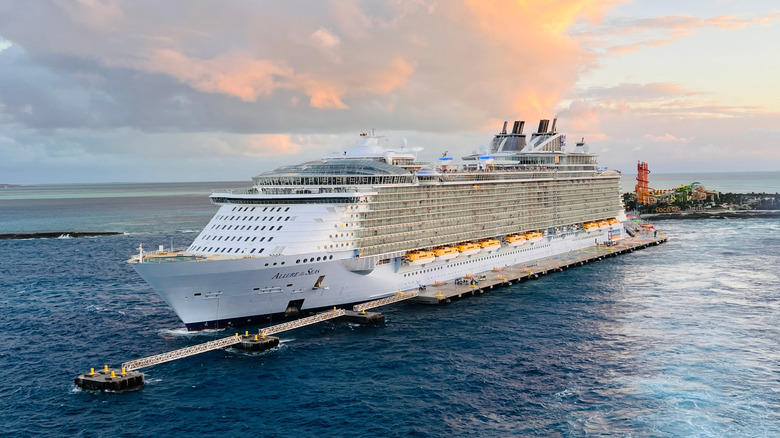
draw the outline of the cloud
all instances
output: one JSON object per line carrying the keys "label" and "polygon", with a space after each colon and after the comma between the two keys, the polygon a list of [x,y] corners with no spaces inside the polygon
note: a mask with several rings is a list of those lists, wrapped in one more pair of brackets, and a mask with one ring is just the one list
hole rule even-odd
{"label": "cloud", "polygon": [[687,143],[691,141],[691,138],[685,138],[677,137],[669,133],[664,133],[666,134],[658,136],[649,134],[645,134],[644,137],[646,139],[653,142],[670,143]]}
{"label": "cloud", "polygon": [[[518,2],[459,0],[444,7],[433,0],[361,2],[351,1],[280,3],[235,2],[222,5],[217,15],[209,3],[174,0],[170,2],[85,0],[80,2],[61,1],[33,5],[22,1],[12,2],[0,11],[17,17],[2,24],[0,34],[24,48],[40,66],[51,69],[52,75],[75,80],[76,75],[106,78],[100,92],[125,113],[148,112],[147,121],[163,131],[223,124],[222,129],[231,130],[243,122],[227,117],[239,113],[254,118],[274,119],[282,124],[257,123],[257,133],[289,132],[306,119],[313,129],[339,130],[366,119],[384,120],[400,129],[480,129],[488,119],[524,112],[530,117],[548,114],[562,96],[577,80],[581,66],[593,59],[566,31],[579,19],[597,22],[605,12],[621,2],[550,0],[541,5]],[[208,117],[181,124],[181,118],[158,113],[160,100],[187,102],[189,117]],[[171,80],[190,87],[193,92],[177,87],[160,88]],[[126,83],[112,82],[112,77],[132,78]],[[149,129],[127,118],[127,126]],[[33,31],[30,22],[37,22],[45,32]],[[49,83],[37,83],[43,96]],[[210,108],[221,109],[223,115],[214,115]],[[155,94],[143,92],[157,86]],[[43,119],[29,122],[42,126]],[[173,12],[187,10],[186,16]],[[92,93],[94,86],[83,86]]]}
{"label": "cloud", "polygon": [[260,97],[269,95],[278,88],[287,86],[281,79],[292,76],[292,71],[289,67],[266,60],[253,58],[244,54],[233,54],[221,56],[206,60],[189,57],[181,53],[168,49],[157,49],[151,51],[140,67],[150,71],[165,73],[189,85],[198,90],[210,93],[220,93],[238,97],[245,101],[255,101]]}
{"label": "cloud", "polygon": [[[755,130],[757,121],[774,122],[763,107],[732,105],[712,100],[706,90],[693,90],[673,82],[608,86],[573,89],[583,71],[595,69],[600,56],[668,43],[702,28],[735,28],[776,23],[776,12],[755,17],[718,15],[708,19],[674,15],[644,19],[603,19],[623,1],[575,0],[511,1],[454,0],[445,4],[434,0],[239,2],[214,3],[194,0],[99,0],[35,2],[11,0],[0,4],[0,24],[0,128],[5,163],[29,159],[19,169],[37,169],[33,162],[44,163],[38,176],[57,168],[46,156],[68,156],[71,164],[99,162],[119,172],[129,160],[139,165],[158,160],[161,168],[181,167],[180,179],[192,171],[213,179],[296,160],[347,147],[348,134],[373,126],[403,133],[434,152],[443,140],[453,155],[470,152],[476,141],[484,143],[505,119],[535,120],[560,112],[561,128],[604,141],[612,156],[619,157],[625,142],[643,147],[685,146],[694,149],[704,140],[717,145],[715,137],[701,136],[690,127],[737,126],[736,120]],[[681,141],[653,141],[668,134]],[[734,131],[723,134],[736,143]],[[89,173],[72,171],[73,179]],[[775,133],[759,135],[761,143]]]}
{"label": "cloud", "polygon": [[250,136],[248,143],[250,147],[243,155],[257,156],[272,155],[281,155],[296,154],[301,151],[301,145],[293,142],[292,137],[286,134],[260,134]]}
{"label": "cloud", "polygon": [[318,28],[311,36],[312,40],[316,46],[326,49],[330,49],[339,46],[341,42],[338,36],[323,28]]}
{"label": "cloud", "polygon": [[[609,87],[590,87],[573,91],[558,113],[559,125],[568,127],[569,132],[577,137],[584,136],[601,156],[600,163],[629,172],[634,167],[636,160],[648,161],[653,169],[662,172],[682,172],[694,169],[714,171],[761,170],[776,170],[774,163],[780,162],[780,150],[773,146],[780,141],[780,130],[773,127],[780,126],[780,114],[759,106],[743,105],[731,105],[716,101],[714,96],[673,83],[624,83]],[[761,162],[756,161],[755,156],[762,156]]]}
{"label": "cloud", "polygon": [[725,29],[740,29],[755,25],[764,26],[780,22],[780,11],[773,11],[754,17],[731,15],[722,15],[710,17],[700,17],[680,14],[646,18],[616,18],[608,20],[602,24],[593,25],[588,27],[582,26],[572,32],[576,36],[590,41],[593,48],[600,47],[610,54],[620,55],[648,48],[668,45],[696,33],[700,30],[708,28]]}

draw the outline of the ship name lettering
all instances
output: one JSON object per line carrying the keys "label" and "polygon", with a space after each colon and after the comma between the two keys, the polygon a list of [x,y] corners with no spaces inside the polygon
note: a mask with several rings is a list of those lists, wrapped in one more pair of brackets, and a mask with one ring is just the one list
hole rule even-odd
{"label": "ship name lettering", "polygon": [[271,279],[277,279],[292,278],[300,276],[311,275],[319,273],[319,270],[311,268],[307,271],[296,272],[282,273],[276,273]]}

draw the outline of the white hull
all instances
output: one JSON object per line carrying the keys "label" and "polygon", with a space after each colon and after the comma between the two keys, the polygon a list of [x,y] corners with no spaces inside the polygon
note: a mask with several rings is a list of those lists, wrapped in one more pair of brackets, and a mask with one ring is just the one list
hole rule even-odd
{"label": "white hull", "polygon": [[457,257],[461,254],[457,253],[452,253],[450,254],[443,255],[441,256],[437,256],[436,259],[438,261],[444,261],[452,259]]}
{"label": "white hull", "polygon": [[273,257],[278,266],[267,266],[270,257],[239,258],[227,260],[132,264],[138,272],[175,311],[190,330],[242,324],[260,324],[269,322],[269,316],[276,318],[297,305],[304,316],[309,311],[365,301],[440,281],[449,281],[467,274],[481,272],[591,247],[610,239],[606,232],[595,237],[591,234],[579,231],[567,233],[557,238],[546,237],[523,247],[500,247],[490,254],[468,255],[462,253],[450,260],[433,260],[423,267],[403,262],[399,256],[368,270],[349,270],[350,262],[354,260],[351,250],[333,254],[333,260],[296,265],[296,259],[303,259],[302,255]]}

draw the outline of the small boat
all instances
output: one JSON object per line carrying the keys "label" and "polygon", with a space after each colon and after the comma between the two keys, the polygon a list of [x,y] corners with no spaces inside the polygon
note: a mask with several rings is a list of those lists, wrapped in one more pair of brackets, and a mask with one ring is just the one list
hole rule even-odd
{"label": "small boat", "polygon": [[489,239],[481,241],[479,243],[483,251],[490,252],[495,250],[501,247],[500,241],[496,239]]}
{"label": "small boat", "polygon": [[583,226],[586,230],[590,231],[598,229],[598,224],[594,222],[586,222],[588,223],[584,223]]}
{"label": "small boat", "polygon": [[617,225],[621,222],[619,220],[615,218],[612,218],[608,220],[609,225],[615,226],[613,225]]}
{"label": "small boat", "polygon": [[598,221],[598,228],[601,229],[605,229],[609,227],[609,222],[605,220],[600,220],[602,221]]}
{"label": "small boat", "polygon": [[433,250],[434,254],[438,260],[448,260],[457,257],[459,253],[458,249],[454,247],[444,247],[438,248]]}
{"label": "small boat", "polygon": [[464,243],[457,246],[457,249],[461,255],[466,255],[466,256],[475,254],[481,251],[482,249],[480,245],[476,243]]}
{"label": "small boat", "polygon": [[526,243],[526,239],[524,235],[508,235],[505,239],[508,245],[513,247],[520,246]]}
{"label": "small boat", "polygon": [[528,242],[534,242],[542,240],[543,234],[540,232],[528,232],[530,233],[525,233],[524,236]]}
{"label": "small boat", "polygon": [[414,265],[420,265],[429,263],[435,260],[435,255],[433,251],[414,251],[406,254],[406,259],[409,264]]}

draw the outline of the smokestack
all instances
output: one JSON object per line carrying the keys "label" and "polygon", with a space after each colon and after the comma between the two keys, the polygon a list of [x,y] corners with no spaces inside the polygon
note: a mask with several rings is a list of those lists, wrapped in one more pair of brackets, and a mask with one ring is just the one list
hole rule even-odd
{"label": "smokestack", "polygon": [[553,121],[551,132],[555,133],[556,132],[556,128],[557,118],[554,118]]}
{"label": "smokestack", "polygon": [[506,134],[507,132],[506,133],[507,125],[508,121],[504,121],[503,128],[501,132],[501,134]]}
{"label": "smokestack", "polygon": [[519,126],[519,122],[517,121],[515,121],[513,125],[512,134],[517,134],[518,126]]}
{"label": "smokestack", "polygon": [[545,132],[543,131],[545,119],[541,119],[539,123],[538,129],[537,132],[540,133]]}
{"label": "smokestack", "polygon": [[519,123],[518,132],[516,133],[521,134],[522,134],[522,130],[523,132],[525,122],[524,121],[520,121]]}

